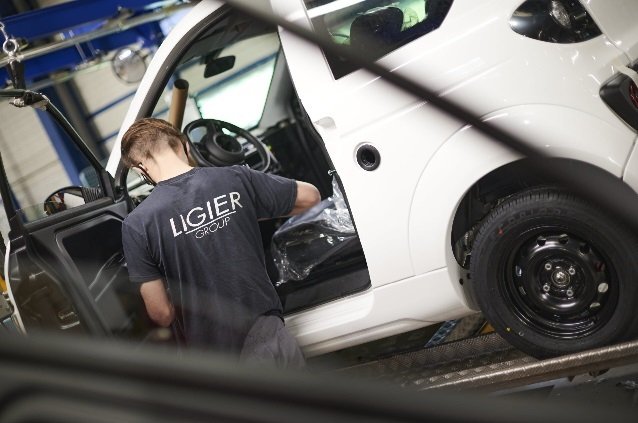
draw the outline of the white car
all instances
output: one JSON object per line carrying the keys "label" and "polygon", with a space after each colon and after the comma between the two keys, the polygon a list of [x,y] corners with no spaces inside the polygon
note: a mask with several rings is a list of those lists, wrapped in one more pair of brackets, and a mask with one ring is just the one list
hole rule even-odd
{"label": "white car", "polygon": [[[537,356],[558,355],[632,338],[638,331],[637,236],[598,206],[577,196],[552,178],[536,172],[533,163],[426,102],[288,32],[238,12],[219,1],[203,0],[178,24],[156,52],[122,126],[120,137],[135,119],[150,116],[166,117],[174,82],[183,78],[190,85],[183,125],[200,165],[246,164],[254,168],[314,183],[325,197],[332,195],[332,175],[343,192],[358,236],[351,237],[310,218],[288,231],[275,232],[281,222],[264,223],[262,230],[268,257],[285,252],[306,272],[282,281],[275,264],[267,263],[284,305],[286,323],[309,357],[482,311],[498,332],[518,348]],[[542,148],[555,166],[609,181],[633,193],[638,189],[638,158],[634,152],[638,126],[638,74],[631,69],[638,60],[638,3],[634,0],[393,0],[263,0],[275,14],[352,49],[468,108],[476,115]],[[120,188],[130,192],[129,208],[145,198],[150,188],[137,183],[120,164],[119,139],[106,166]],[[107,286],[115,300],[101,309],[100,325],[111,331],[131,313],[110,311],[125,279]],[[93,214],[94,226],[106,219],[113,228],[93,231],[94,238],[112,230],[126,213],[115,197],[111,210]],[[103,262],[88,273],[97,275],[118,247],[117,239],[102,249]],[[337,240],[333,249],[323,241],[349,239],[344,249]],[[83,220],[83,231],[91,231],[91,221]]]}

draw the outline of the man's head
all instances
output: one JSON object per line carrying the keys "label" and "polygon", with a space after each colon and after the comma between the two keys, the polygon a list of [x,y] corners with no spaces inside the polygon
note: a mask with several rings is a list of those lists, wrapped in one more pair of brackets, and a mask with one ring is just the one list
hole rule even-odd
{"label": "man's head", "polygon": [[153,157],[166,148],[170,148],[176,153],[185,148],[186,141],[184,135],[173,127],[170,123],[162,119],[150,118],[145,118],[135,122],[126,132],[123,137],[121,145],[121,156],[125,165],[129,167],[133,167],[148,160],[153,160]]}
{"label": "man's head", "polygon": [[143,176],[151,176],[150,180],[158,180],[159,174],[162,163],[176,159],[188,164],[188,153],[185,135],[178,131],[168,122],[160,119],[150,118],[145,118],[135,122],[124,134],[121,145],[121,157],[123,162],[127,167],[141,169]]}

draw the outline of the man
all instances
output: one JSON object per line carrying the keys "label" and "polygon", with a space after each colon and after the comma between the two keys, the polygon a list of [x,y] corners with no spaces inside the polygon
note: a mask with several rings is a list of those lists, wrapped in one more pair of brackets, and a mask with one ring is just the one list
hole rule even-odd
{"label": "man", "polygon": [[131,281],[138,284],[149,315],[159,326],[168,327],[174,322],[181,325],[187,344],[232,354],[253,362],[272,361],[281,366],[302,366],[303,357],[294,339],[284,328],[280,301],[267,275],[258,220],[297,214],[317,204],[321,197],[313,185],[255,171],[242,166],[201,168],[189,166],[187,145],[184,136],[166,121],[149,118],[135,122],[126,132],[122,141],[122,158],[125,164],[141,173],[145,179],[156,186],[151,194],[125,219],[122,229],[124,251]]}

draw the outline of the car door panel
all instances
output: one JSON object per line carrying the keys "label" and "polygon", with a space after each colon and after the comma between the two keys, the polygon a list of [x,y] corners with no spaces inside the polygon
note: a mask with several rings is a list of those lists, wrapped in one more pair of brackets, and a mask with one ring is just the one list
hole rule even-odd
{"label": "car door panel", "polygon": [[[81,283],[87,288],[89,297],[95,304],[99,313],[110,331],[122,331],[128,323],[128,314],[117,297],[130,294],[130,290],[125,289],[130,285],[122,252],[121,240],[122,210],[104,210],[95,216],[85,221],[57,230],[51,227],[51,233],[44,234],[43,241],[55,239],[55,251],[59,250],[69,264],[69,270],[75,269],[80,276],[74,279]],[[122,204],[116,204],[115,208],[122,208]]]}
{"label": "car door panel", "polygon": [[[70,299],[91,332],[120,332],[129,328],[133,319],[142,312],[139,295],[129,281],[122,253],[121,238],[121,224],[128,211],[125,202],[113,203],[107,204],[95,210],[48,225],[42,225],[34,230],[26,229],[25,246],[11,251],[16,255],[20,284],[13,279],[13,288],[19,306],[33,301],[34,294],[44,285],[52,289],[52,280],[60,283],[60,292],[67,292]],[[60,299],[60,293],[55,291],[54,304],[58,304],[57,314],[66,313]],[[52,322],[46,322],[45,326],[49,326]]]}
{"label": "car door panel", "polygon": [[27,332],[42,330],[67,331],[84,331],[96,335],[138,335],[143,339],[153,327],[146,313],[138,288],[129,281],[122,250],[121,228],[130,206],[128,199],[116,193],[113,180],[60,111],[41,94],[28,91],[0,91],[1,98],[20,97],[20,104],[37,102],[68,138],[65,142],[88,166],[80,172],[95,171],[95,181],[85,183],[92,186],[69,186],[57,189],[42,202],[30,197],[22,206],[15,196],[14,186],[7,176],[4,163],[0,154],[0,191],[10,228],[8,250],[5,269],[16,312],[15,322]]}

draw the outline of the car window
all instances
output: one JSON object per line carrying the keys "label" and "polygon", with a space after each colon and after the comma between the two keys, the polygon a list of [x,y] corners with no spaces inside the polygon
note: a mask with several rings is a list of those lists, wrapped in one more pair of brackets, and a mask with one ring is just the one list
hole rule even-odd
{"label": "car window", "polygon": [[256,63],[244,72],[232,78],[221,82],[200,94],[197,99],[197,106],[204,118],[213,118],[229,122],[245,129],[253,128],[258,124],[262,116],[270,82],[272,78],[276,56],[271,55]]}
{"label": "car window", "polygon": [[277,54],[280,47],[277,33],[269,33],[233,43],[220,49],[215,46],[214,40],[208,45],[204,43],[196,43],[185,55],[186,60],[178,66],[154,110],[152,116],[167,119],[171,98],[172,80],[185,79],[189,84],[189,96],[185,113],[183,126],[196,119],[205,118],[223,120],[245,129],[252,129],[258,124],[262,117],[274,70]]}
{"label": "car window", "polygon": [[0,146],[11,197],[2,201],[12,201],[22,222],[29,223],[98,199],[103,196],[97,172],[63,129],[47,112],[30,109],[18,109],[5,102],[0,103],[3,117],[10,117],[5,121],[14,123],[0,128]]}
{"label": "car window", "polygon": [[[304,0],[310,18],[316,32],[337,44],[351,48],[356,52],[368,55],[370,59],[375,60],[403,45],[440,27],[454,0]],[[339,57],[329,54],[325,55],[335,78],[340,78],[358,69]]]}

